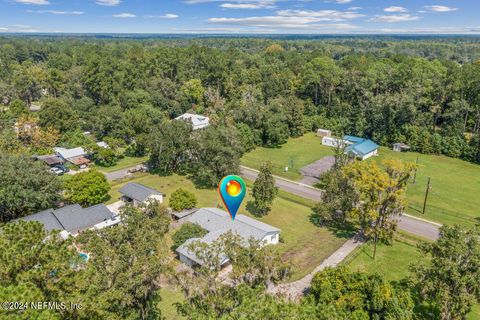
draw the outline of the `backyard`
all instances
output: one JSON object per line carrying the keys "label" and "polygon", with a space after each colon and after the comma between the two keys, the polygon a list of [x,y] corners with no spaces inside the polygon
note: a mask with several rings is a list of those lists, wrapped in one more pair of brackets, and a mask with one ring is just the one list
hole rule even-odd
{"label": "backyard", "polygon": [[[299,279],[310,272],[327,257],[343,244],[351,234],[339,232],[335,233],[325,228],[319,228],[313,225],[309,219],[311,212],[310,206],[312,203],[280,191],[280,193],[273,205],[272,211],[267,216],[256,219],[282,229],[281,237],[283,242],[277,246],[285,259],[292,263],[293,269],[293,280]],[[166,194],[166,203],[168,204],[169,195],[178,188],[183,188],[194,192],[198,200],[198,207],[221,207],[221,201],[216,190],[208,189],[198,189],[187,177],[175,175],[164,177],[142,173],[144,174],[137,174],[131,179],[112,182],[111,198],[110,202],[116,202],[120,195],[118,191],[124,184],[130,181],[143,184]],[[251,198],[248,194],[238,213],[252,216],[246,209],[246,205]]]}
{"label": "backyard", "polygon": [[[409,202],[407,213],[446,224],[474,225],[474,218],[479,216],[477,208],[480,207],[480,197],[476,196],[480,193],[480,166],[458,159],[433,155],[425,155],[413,152],[402,153],[394,152],[390,148],[380,147],[379,156],[366,160],[380,162],[386,159],[400,159],[404,161],[416,162],[418,156],[419,167],[415,184],[409,184],[407,194]],[[332,149],[321,144],[321,138],[317,137],[311,132],[299,138],[290,139],[285,145],[277,148],[264,148],[260,147],[245,155],[242,159],[242,165],[258,169],[264,161],[271,161],[274,166],[274,174],[298,181],[302,177],[298,171],[302,167],[333,153]],[[423,204],[427,183],[429,176],[432,180],[425,214],[422,214]],[[283,172],[286,166],[290,167],[288,172]]]}

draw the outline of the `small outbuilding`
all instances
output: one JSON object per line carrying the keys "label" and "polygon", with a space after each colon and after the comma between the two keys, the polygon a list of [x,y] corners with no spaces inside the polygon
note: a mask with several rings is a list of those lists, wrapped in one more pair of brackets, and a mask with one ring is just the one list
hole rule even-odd
{"label": "small outbuilding", "polygon": [[393,146],[393,151],[398,152],[404,152],[408,151],[411,147],[410,146],[403,143],[395,143]]}
{"label": "small outbuilding", "polygon": [[119,191],[122,195],[121,200],[127,203],[131,203],[135,206],[142,204],[146,204],[150,201],[156,200],[161,203],[163,202],[164,194],[158,191],[151,188],[145,186],[141,184],[130,182],[123,186]]}
{"label": "small outbuilding", "polygon": [[316,136],[317,135],[319,137],[331,137],[332,135],[332,134],[331,130],[323,129],[319,129],[318,128]]}

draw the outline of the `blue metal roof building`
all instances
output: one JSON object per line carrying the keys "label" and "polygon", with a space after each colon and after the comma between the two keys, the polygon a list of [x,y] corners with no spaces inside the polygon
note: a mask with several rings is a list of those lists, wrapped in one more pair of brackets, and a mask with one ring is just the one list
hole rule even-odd
{"label": "blue metal roof building", "polygon": [[346,148],[346,152],[364,160],[372,156],[377,154],[379,146],[371,140],[353,136],[346,135],[343,139],[346,141],[352,143]]}

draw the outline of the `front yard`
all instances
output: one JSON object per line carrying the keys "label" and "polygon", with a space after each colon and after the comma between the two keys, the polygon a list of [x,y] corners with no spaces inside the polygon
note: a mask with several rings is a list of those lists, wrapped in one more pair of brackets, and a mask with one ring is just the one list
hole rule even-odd
{"label": "front yard", "polygon": [[[299,279],[310,272],[326,258],[343,244],[349,235],[338,236],[325,228],[319,228],[313,225],[309,219],[311,212],[310,207],[311,203],[300,198],[281,192],[279,197],[275,200],[272,210],[269,215],[256,219],[282,229],[281,237],[283,242],[277,245],[284,258],[292,263],[294,269],[293,280]],[[221,207],[221,201],[216,190],[195,188],[194,184],[186,177],[175,175],[164,177],[142,173],[134,175],[133,179],[112,182],[111,198],[110,202],[116,202],[120,195],[118,191],[124,184],[130,181],[139,183],[165,193],[167,205],[171,193],[180,187],[194,192],[198,200],[198,207]],[[248,194],[238,214],[252,215],[246,210],[246,205],[251,198]]]}

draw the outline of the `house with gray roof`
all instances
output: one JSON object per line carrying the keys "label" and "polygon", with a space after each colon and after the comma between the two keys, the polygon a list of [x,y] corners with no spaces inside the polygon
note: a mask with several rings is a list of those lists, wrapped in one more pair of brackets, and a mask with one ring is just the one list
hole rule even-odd
{"label": "house with gray roof", "polygon": [[[176,249],[178,255],[180,260],[189,266],[202,265],[203,263],[195,254],[188,249],[189,244],[195,241],[200,241],[206,243],[212,243],[222,235],[230,231],[246,240],[252,237],[257,240],[261,241],[264,245],[273,244],[277,244],[279,240],[280,229],[241,214],[237,215],[234,221],[231,219],[230,215],[226,212],[217,208],[202,208],[191,215],[188,219],[189,222],[197,224],[208,232],[203,238],[198,238],[190,239]],[[229,263],[225,256],[222,260],[222,265]]]}
{"label": "house with gray roof", "polygon": [[84,148],[80,147],[69,149],[59,147],[55,147],[57,148],[54,148],[56,155],[60,157],[62,159],[67,162],[67,161],[81,168],[85,168],[90,162],[88,158],[88,154],[85,150]]}
{"label": "house with gray roof", "polygon": [[119,191],[121,194],[121,200],[127,203],[132,203],[135,207],[141,204],[145,204],[151,201],[155,200],[161,203],[163,202],[164,194],[154,189],[145,186],[141,184],[137,183],[130,182],[123,186]]}
{"label": "house with gray roof", "polygon": [[89,229],[99,229],[120,223],[120,218],[110,211],[103,203],[92,207],[84,208],[77,204],[73,204],[57,209],[49,209],[24,217],[20,218],[14,221],[22,220],[25,221],[36,221],[44,225],[44,227],[47,231],[58,230],[74,236],[83,231]]}
{"label": "house with gray roof", "polygon": [[186,113],[174,119],[177,120],[182,120],[191,123],[193,131],[194,130],[196,130],[204,128],[209,126],[209,118],[205,116],[201,115],[194,114],[188,113]]}

